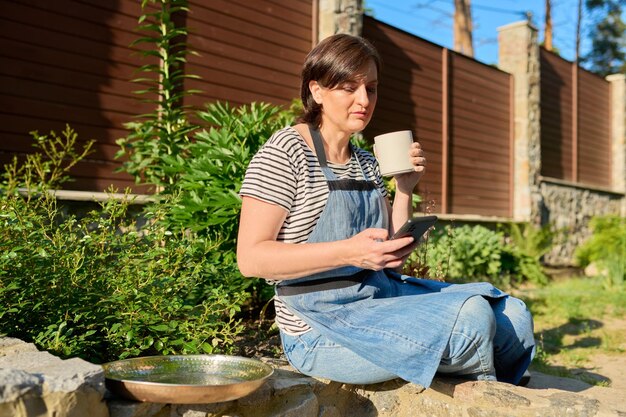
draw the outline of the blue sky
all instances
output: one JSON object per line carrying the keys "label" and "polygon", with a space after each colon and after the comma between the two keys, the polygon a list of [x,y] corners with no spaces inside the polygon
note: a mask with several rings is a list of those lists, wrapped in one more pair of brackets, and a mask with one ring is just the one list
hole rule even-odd
{"label": "blue sky", "polygon": [[[453,44],[452,16],[454,11],[453,0],[365,0],[365,6],[372,10],[375,18],[386,23],[445,47],[452,48]],[[476,59],[487,64],[497,63],[498,55],[497,28],[507,24],[525,20],[525,12],[531,12],[533,21],[539,32],[539,42],[543,41],[545,6],[545,0],[471,0],[474,25],[474,50]],[[571,61],[575,59],[575,41],[578,0],[552,0],[553,44],[559,51],[562,57]],[[581,56],[588,50],[590,42],[585,38],[589,28],[589,19],[583,12],[581,48]]]}

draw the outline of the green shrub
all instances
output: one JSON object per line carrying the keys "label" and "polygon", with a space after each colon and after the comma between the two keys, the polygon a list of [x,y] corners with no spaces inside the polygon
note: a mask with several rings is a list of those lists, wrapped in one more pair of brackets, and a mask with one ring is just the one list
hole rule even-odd
{"label": "green shrub", "polygon": [[[207,104],[205,111],[198,112],[199,119],[211,127],[196,132],[193,143],[187,148],[188,155],[163,156],[162,159],[169,175],[177,177],[176,188],[168,195],[167,190],[161,193],[169,208],[161,220],[166,228],[181,232],[188,231],[220,243],[215,249],[214,263],[236,265],[236,238],[238,229],[241,200],[238,194],[248,165],[252,157],[275,131],[292,123],[299,102],[294,102],[290,109],[284,110],[279,106],[261,103],[232,107],[227,103],[218,103]],[[273,290],[262,280],[245,278],[238,273],[231,275],[231,286],[251,292],[252,298],[247,302],[251,306],[263,305],[273,295]]]}
{"label": "green shrub", "polygon": [[163,156],[164,163],[178,176],[177,188],[172,209],[166,220],[169,227],[181,230],[188,230],[220,237],[227,244],[221,249],[234,251],[241,200],[238,194],[248,165],[252,157],[271,135],[277,130],[291,124],[294,119],[294,110],[284,110],[279,106],[261,103],[232,107],[227,103],[216,103],[206,104],[206,110],[198,113],[199,118],[210,127],[196,132],[194,141],[188,148],[188,156]]}
{"label": "green shrub", "polygon": [[[121,148],[116,157],[126,157],[121,168],[136,178],[136,182],[153,186],[156,204],[148,207],[148,211],[159,211],[162,215],[153,220],[176,234],[193,234],[215,243],[213,263],[223,265],[235,266],[235,242],[240,204],[238,192],[247,166],[252,156],[274,131],[293,121],[293,109],[284,111],[280,107],[262,103],[234,108],[222,103],[209,104],[204,111],[195,112],[191,107],[182,105],[184,98],[199,91],[186,89],[185,79],[200,77],[184,72],[187,55],[196,53],[188,49],[184,41],[189,31],[175,15],[188,10],[188,0],[141,0],[144,15],[140,16],[138,30],[146,34],[132,44],[143,44],[141,54],[153,61],[138,68],[143,76],[135,80],[141,83],[143,89],[135,92],[153,106],[153,110],[125,125],[130,131],[127,137],[117,140]],[[237,272],[230,275],[229,285],[242,291],[251,289],[255,295],[262,289],[265,293],[262,298],[269,297],[269,291],[262,281],[245,279]],[[158,58],[159,65],[152,64]]]}
{"label": "green shrub", "polygon": [[532,225],[528,223],[511,223],[508,227],[508,234],[511,244],[521,252],[528,256],[538,260],[544,255],[549,252],[553,245],[554,240],[557,233],[553,229],[551,225],[547,225],[540,227]]}
{"label": "green shrub", "polygon": [[429,270],[437,274],[439,278],[459,282],[482,280],[496,281],[500,278],[502,265],[501,260],[503,241],[502,235],[481,226],[469,226],[465,225],[457,228],[444,228],[443,233],[433,234],[427,253],[427,263]]}
{"label": "green shrub", "polygon": [[578,265],[582,267],[588,266],[592,262],[596,264],[605,276],[605,286],[613,288],[623,288],[626,277],[626,218],[613,215],[594,217],[590,222],[590,227],[593,233],[589,240],[588,240],[576,250],[575,257]]}
{"label": "green shrub", "polygon": [[523,249],[507,243],[504,233],[494,231],[478,225],[474,226],[465,225],[460,227],[446,226],[438,230],[433,231],[425,242],[410,257],[405,268],[406,273],[435,279],[456,282],[488,281],[496,285],[506,287],[526,281],[537,283],[545,283],[547,279],[543,271],[538,258],[527,253]]}
{"label": "green shrub", "polygon": [[527,281],[539,285],[544,285],[548,283],[548,277],[544,272],[541,263],[541,259],[552,247],[556,233],[550,225],[539,227],[526,223],[511,223],[508,227],[508,243],[504,249],[505,254],[503,261],[507,270],[511,271],[511,275],[518,277],[517,282]]}
{"label": "green shrub", "polygon": [[[155,206],[145,226],[140,229],[128,212],[129,202],[109,200],[83,218],[62,214],[43,174],[49,174],[49,167],[59,167],[58,172],[75,163],[75,159],[66,159],[67,155],[81,156],[71,150],[73,131],[68,131],[65,140],[52,133],[50,137],[38,136],[38,144],[52,150],[50,161],[38,154],[32,155],[21,165],[15,161],[7,171],[0,192],[0,333],[36,342],[39,347],[65,357],[78,356],[96,362],[139,355],[183,353],[231,352],[234,339],[243,329],[237,315],[248,296],[233,277],[240,277],[234,262],[219,262],[218,242],[190,233],[170,231],[160,221],[168,206]],[[27,196],[20,195],[19,190],[25,188]]]}

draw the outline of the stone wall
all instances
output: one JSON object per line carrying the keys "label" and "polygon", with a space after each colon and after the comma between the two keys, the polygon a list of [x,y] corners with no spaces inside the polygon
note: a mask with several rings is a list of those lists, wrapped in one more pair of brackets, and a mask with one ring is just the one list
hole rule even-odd
{"label": "stone wall", "polygon": [[540,67],[538,37],[536,28],[527,22],[517,22],[498,28],[499,60],[499,68],[513,75],[514,79],[514,101],[513,105],[514,115],[513,200],[513,221],[528,221],[536,216],[536,203],[539,198],[538,185],[538,178],[541,170],[540,127]]}
{"label": "stone wall", "polygon": [[105,393],[104,376],[101,367],[77,358],[63,360],[46,352],[38,351],[34,345],[12,338],[0,338],[0,417],[109,417],[108,406],[103,399]]}
{"label": "stone wall", "polygon": [[77,359],[62,360],[46,352],[37,351],[34,345],[10,338],[0,338],[0,417],[346,417],[483,416],[487,417],[546,416],[626,416],[623,393],[611,388],[593,387],[581,382],[534,373],[529,386],[525,388],[502,383],[466,381],[438,377],[428,390],[398,379],[377,385],[356,386],[306,377],[296,372],[284,361],[269,361],[275,368],[275,372],[261,388],[246,397],[233,401],[211,404],[165,404],[133,402],[114,397],[105,390],[102,367]]}
{"label": "stone wall", "polygon": [[545,262],[551,265],[560,266],[568,266],[572,265],[576,248],[589,238],[592,232],[588,226],[592,217],[607,214],[617,214],[621,212],[621,208],[624,200],[623,195],[609,192],[578,187],[545,180],[541,184],[541,224],[552,224],[560,234],[557,235],[558,241],[551,252],[545,256]]}
{"label": "stone wall", "polygon": [[575,249],[590,236],[589,221],[593,216],[608,214],[626,215],[626,130],[625,126],[626,110],[626,78],[622,73],[606,77],[611,85],[611,120],[607,121],[611,126],[611,190],[600,190],[541,176],[541,79],[539,46],[537,39],[537,29],[528,22],[517,22],[499,28],[499,68],[512,74],[514,78],[514,188],[514,221],[528,222],[538,226],[551,225],[557,229],[565,232],[556,242],[554,248],[543,260],[551,266],[573,266]]}

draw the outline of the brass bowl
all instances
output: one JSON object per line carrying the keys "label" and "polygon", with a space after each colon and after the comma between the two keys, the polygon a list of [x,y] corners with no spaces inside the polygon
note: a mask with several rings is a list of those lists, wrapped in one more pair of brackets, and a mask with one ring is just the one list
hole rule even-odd
{"label": "brass bowl", "polygon": [[273,372],[273,368],[259,360],[237,356],[215,355],[173,355],[169,356],[158,356],[142,357],[110,362],[102,365],[104,370],[106,387],[112,392],[124,398],[144,402],[183,404],[193,404],[229,401],[243,397],[258,389]]}

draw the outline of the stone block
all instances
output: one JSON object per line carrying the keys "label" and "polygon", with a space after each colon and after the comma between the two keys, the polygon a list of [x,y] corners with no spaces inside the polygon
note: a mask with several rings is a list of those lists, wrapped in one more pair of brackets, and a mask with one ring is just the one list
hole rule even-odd
{"label": "stone block", "polygon": [[101,367],[77,358],[63,360],[47,352],[38,351],[28,344],[5,338],[0,338],[0,345],[4,354],[0,357],[0,415],[15,417],[53,417],[109,417],[108,409],[103,399],[105,390],[104,385],[104,374]]}
{"label": "stone block", "polygon": [[39,376],[30,374],[24,371],[18,369],[0,368],[0,403],[4,403],[14,401],[21,397],[41,396],[42,390],[41,386],[44,379]]}
{"label": "stone block", "polygon": [[172,405],[170,417],[219,417],[231,415],[231,411],[234,407],[234,402],[230,401],[226,402],[207,404],[177,405]]}
{"label": "stone block", "polygon": [[326,405],[320,407],[319,417],[342,417],[342,415],[338,409],[334,406],[330,405]]}
{"label": "stone block", "polygon": [[[108,408],[103,401],[103,374],[100,367],[77,359],[62,360],[48,353],[11,348],[9,356],[0,356],[0,416],[27,417],[251,417],[409,417],[419,416],[440,417],[460,416],[481,417],[571,416],[618,417],[626,415],[623,393],[617,389],[591,386],[582,382],[535,373],[528,387],[519,387],[504,383],[471,381],[451,378],[436,378],[429,389],[399,380],[374,385],[358,386],[306,377],[285,366],[277,367],[275,374],[257,391],[239,400],[212,404],[159,404],[125,401],[115,398],[107,398]],[[0,348],[28,345],[0,339]]]}
{"label": "stone block", "polygon": [[0,357],[12,355],[22,352],[36,352],[37,350],[34,344],[25,342],[19,339],[5,337],[7,338],[0,338]]}
{"label": "stone block", "polygon": [[107,403],[109,411],[110,417],[153,417],[165,407],[166,404],[150,403],[113,399],[109,399]]}

